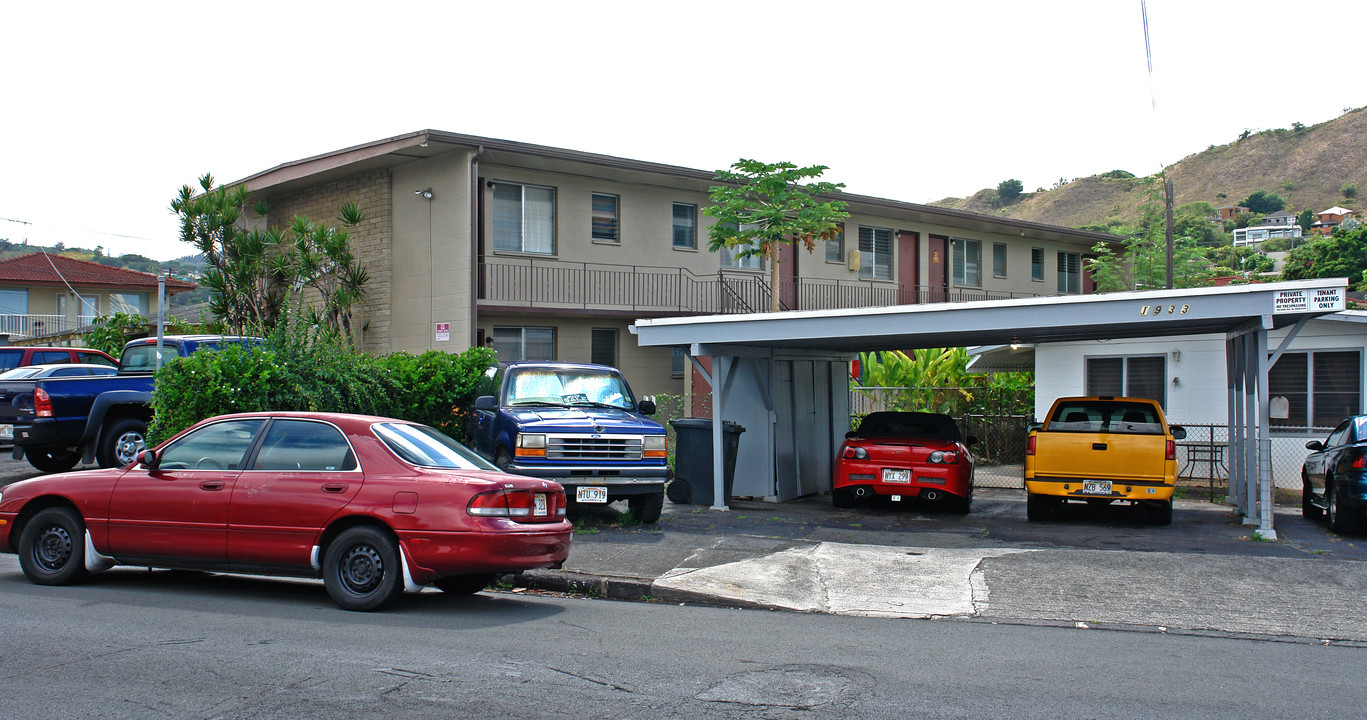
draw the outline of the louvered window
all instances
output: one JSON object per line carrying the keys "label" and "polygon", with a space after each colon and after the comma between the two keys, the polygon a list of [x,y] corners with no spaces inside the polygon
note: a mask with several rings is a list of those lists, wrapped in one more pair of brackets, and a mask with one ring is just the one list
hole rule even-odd
{"label": "louvered window", "polygon": [[1342,418],[1361,413],[1361,385],[1362,363],[1360,350],[1339,351],[1286,352],[1268,372],[1269,395],[1273,398],[1285,398],[1288,406],[1288,417],[1271,417],[1271,424],[1275,426],[1312,427],[1334,427]]}
{"label": "louvered window", "polygon": [[892,280],[892,229],[860,226],[859,230],[860,278],[872,280]]}
{"label": "louvered window", "polygon": [[691,204],[673,203],[673,247],[678,248],[696,249],[697,245],[696,238],[696,206]]}
{"label": "louvered window", "polygon": [[592,198],[592,225],[591,232],[593,241],[616,243],[620,242],[618,210],[618,196],[609,194],[593,193]]}
{"label": "louvered window", "polygon": [[1081,257],[1079,253],[1059,251],[1058,256],[1058,294],[1079,294],[1081,289]]}
{"label": "louvered window", "polygon": [[1044,248],[1035,247],[1031,249],[1031,266],[1032,280],[1037,281],[1043,281],[1044,277]]}
{"label": "louvered window", "polygon": [[617,360],[618,330],[614,328],[592,328],[591,335],[590,362],[610,366],[616,366]]}
{"label": "louvered window", "polygon": [[955,238],[953,242],[953,262],[954,284],[959,286],[976,287],[981,287],[981,245],[980,241]]}
{"label": "louvered window", "polygon": [[1086,358],[1086,393],[1090,396],[1121,396],[1154,399],[1166,408],[1166,356],[1149,356]]}

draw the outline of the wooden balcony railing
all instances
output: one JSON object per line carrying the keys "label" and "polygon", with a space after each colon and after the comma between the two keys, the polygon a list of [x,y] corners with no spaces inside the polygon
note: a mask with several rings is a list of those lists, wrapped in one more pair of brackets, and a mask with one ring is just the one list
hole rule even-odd
{"label": "wooden balcony railing", "polygon": [[[616,310],[645,314],[713,314],[763,312],[770,308],[769,278],[754,273],[722,270],[714,274],[700,275],[686,269],[571,262],[530,258],[483,257],[479,269],[479,298],[483,303],[538,308]],[[797,278],[781,279],[781,310],[831,309],[1032,297],[1038,294],[955,288],[950,289],[882,282]]]}

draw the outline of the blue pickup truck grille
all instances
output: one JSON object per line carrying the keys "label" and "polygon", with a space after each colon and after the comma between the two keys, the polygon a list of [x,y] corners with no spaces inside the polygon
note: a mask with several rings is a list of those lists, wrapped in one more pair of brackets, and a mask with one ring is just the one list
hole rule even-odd
{"label": "blue pickup truck grille", "polygon": [[547,440],[546,459],[601,461],[637,461],[642,459],[643,436],[548,435]]}

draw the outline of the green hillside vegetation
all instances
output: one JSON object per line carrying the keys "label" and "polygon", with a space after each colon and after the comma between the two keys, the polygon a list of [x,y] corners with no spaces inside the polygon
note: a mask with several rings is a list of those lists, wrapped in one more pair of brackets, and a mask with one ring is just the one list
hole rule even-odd
{"label": "green hillside vegetation", "polygon": [[[1237,204],[1259,190],[1280,195],[1292,212],[1319,211],[1335,205],[1361,211],[1356,188],[1367,187],[1367,108],[1359,108],[1322,124],[1244,133],[1226,145],[1212,145],[1167,167],[1168,176],[1173,180],[1176,206],[1205,202],[1216,206]],[[932,204],[945,207],[1069,227],[1113,228],[1134,225],[1141,220],[1141,206],[1147,202],[1140,182],[1125,171],[1119,170],[1056,184],[1054,188],[1021,194],[1013,200],[1004,200],[996,189],[986,188],[967,198],[947,198]]]}

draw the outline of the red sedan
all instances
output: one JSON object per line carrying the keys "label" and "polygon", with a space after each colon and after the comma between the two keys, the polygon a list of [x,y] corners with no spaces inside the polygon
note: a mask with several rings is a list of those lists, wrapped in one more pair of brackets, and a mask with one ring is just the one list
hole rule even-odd
{"label": "red sedan", "polygon": [[972,499],[974,460],[967,446],[978,443],[977,438],[970,436],[964,442],[952,418],[942,414],[915,412],[876,412],[864,417],[857,430],[848,433],[839,453],[833,477],[832,499],[835,507],[852,507],[858,502],[883,496],[895,501],[917,498],[937,503],[952,512],[968,513]]}
{"label": "red sedan", "polygon": [[406,590],[413,593],[430,584],[450,593],[470,594],[485,588],[496,574],[558,566],[568,557],[572,528],[565,516],[565,493],[557,482],[505,474],[457,442],[429,427],[387,418],[328,413],[250,413],[205,419],[121,469],[95,470],[34,478],[0,488],[0,551],[17,553],[24,573],[34,584],[59,585],[78,581],[88,573],[124,565],[322,578],[331,597],[346,610],[374,610],[385,606]]}

